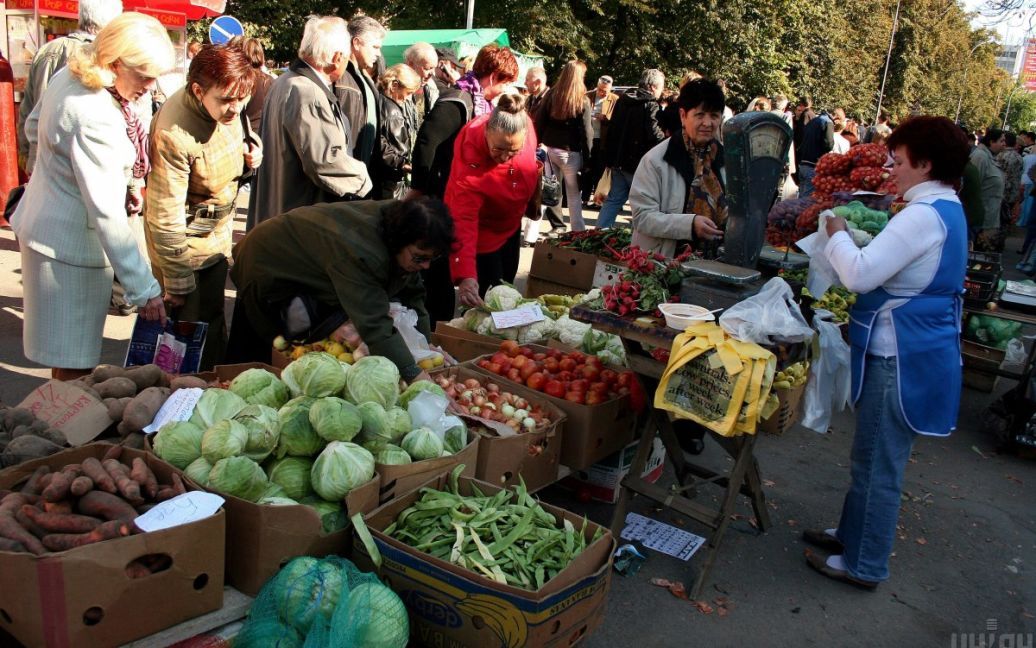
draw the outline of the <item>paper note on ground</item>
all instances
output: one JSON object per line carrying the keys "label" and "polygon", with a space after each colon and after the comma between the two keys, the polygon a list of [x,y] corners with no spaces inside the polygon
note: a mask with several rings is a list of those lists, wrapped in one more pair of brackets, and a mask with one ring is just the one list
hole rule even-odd
{"label": "paper note on ground", "polygon": [[512,310],[502,311],[492,313],[494,326],[498,329],[503,329],[532,324],[544,320],[544,316],[541,309],[538,305],[533,304],[520,307]]}
{"label": "paper note on ground", "polygon": [[185,421],[190,418],[197,403],[205,391],[200,388],[186,388],[178,390],[171,395],[161,407],[154,420],[147,426],[142,429],[145,434],[153,434],[166,423],[173,421]]}
{"label": "paper note on ground", "polygon": [[156,531],[190,523],[209,517],[219,510],[225,500],[217,495],[199,491],[192,491],[162,502],[135,519],[135,524],[142,530],[146,532]]}
{"label": "paper note on ground", "polygon": [[620,534],[623,539],[627,540],[638,541],[646,547],[683,560],[689,560],[700,547],[705,543],[706,539],[664,523],[635,513],[628,513],[625,519],[626,525]]}

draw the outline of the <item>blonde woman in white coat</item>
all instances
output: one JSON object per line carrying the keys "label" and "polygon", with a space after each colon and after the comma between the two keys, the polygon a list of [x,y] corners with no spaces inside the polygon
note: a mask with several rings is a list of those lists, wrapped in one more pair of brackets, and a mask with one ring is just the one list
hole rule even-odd
{"label": "blonde woman in white coat", "polygon": [[156,78],[173,67],[174,51],[164,28],[155,18],[128,11],[115,19],[99,32],[94,43],[71,59],[67,68],[55,75],[41,100],[25,123],[31,156],[35,155],[35,169],[11,222],[21,247],[24,296],[23,348],[27,359],[51,367],[54,378],[71,379],[97,366],[114,271],[119,277],[129,302],[138,306],[142,319],[165,321],[165,311],[159,286],[137,244],[127,219],[128,188],[131,178],[146,173],[147,161],[144,130],[129,106],[154,87]]}

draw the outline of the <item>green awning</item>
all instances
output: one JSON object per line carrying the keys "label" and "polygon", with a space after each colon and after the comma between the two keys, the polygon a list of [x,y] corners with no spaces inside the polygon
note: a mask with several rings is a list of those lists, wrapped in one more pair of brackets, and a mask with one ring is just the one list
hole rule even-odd
{"label": "green awning", "polygon": [[427,42],[438,48],[446,47],[454,50],[458,59],[475,55],[481,47],[494,41],[502,46],[510,46],[510,41],[506,30],[501,28],[480,28],[472,29],[389,30],[383,42],[382,51],[387,67],[403,61],[403,54],[410,45],[419,42]]}

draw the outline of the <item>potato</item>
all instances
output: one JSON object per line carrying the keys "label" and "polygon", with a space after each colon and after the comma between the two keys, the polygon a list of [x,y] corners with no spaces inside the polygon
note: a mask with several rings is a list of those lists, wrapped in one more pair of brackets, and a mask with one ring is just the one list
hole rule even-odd
{"label": "potato", "polygon": [[19,457],[25,459],[46,457],[62,450],[63,448],[45,439],[30,434],[21,436],[12,440],[7,446],[4,451],[4,455]]}
{"label": "potato", "polygon": [[119,435],[124,438],[134,432],[129,425],[125,419],[118,423],[116,430]]}
{"label": "potato", "polygon": [[127,373],[127,370],[121,367],[110,365],[100,365],[95,368],[91,374],[92,378],[98,383],[104,382],[112,378],[121,377],[126,377]]}
{"label": "potato", "polygon": [[204,389],[208,387],[208,383],[203,379],[193,376],[178,376],[170,381],[170,386],[173,391],[186,388],[200,388]]}
{"label": "potato", "polygon": [[121,443],[122,446],[133,449],[142,450],[144,449],[145,434],[137,432],[133,432],[126,436]]}
{"label": "potato", "polygon": [[[126,406],[123,417],[123,422],[127,432],[138,432],[151,423],[170,394],[170,389],[162,387],[151,387],[144,390],[139,394]],[[123,427],[120,423],[120,435]]]}
{"label": "potato", "polygon": [[157,365],[151,364],[140,366],[131,368],[126,371],[126,377],[132,380],[136,385],[138,392],[149,387],[161,385],[164,373]]}
{"label": "potato", "polygon": [[41,432],[49,428],[49,424],[47,422],[40,419],[36,419],[30,424],[30,428],[36,433]]}
{"label": "potato", "polygon": [[64,433],[60,429],[49,427],[46,429],[35,434],[39,437],[48,440],[57,445],[62,446],[68,445],[67,439]]}
{"label": "potato", "polygon": [[32,412],[24,408],[10,408],[5,412],[4,419],[4,426],[7,430],[12,431],[19,425],[29,425],[36,419]]}
{"label": "potato", "polygon": [[100,396],[102,400],[106,398],[112,398],[133,397],[137,392],[137,387],[133,380],[126,377],[114,377],[99,383],[94,386],[94,390]]}
{"label": "potato", "polygon": [[11,434],[4,432],[0,432],[0,453],[12,439]]}
{"label": "potato", "polygon": [[108,411],[109,418],[111,418],[113,422],[118,422],[123,419],[125,408],[127,407],[128,403],[132,401],[132,397],[125,397],[121,398],[108,398],[103,401]]}
{"label": "potato", "polygon": [[29,435],[33,435],[33,431],[30,425],[26,425],[22,424],[24,425],[19,425],[14,428],[13,429],[10,434],[12,438],[17,438],[23,436]]}

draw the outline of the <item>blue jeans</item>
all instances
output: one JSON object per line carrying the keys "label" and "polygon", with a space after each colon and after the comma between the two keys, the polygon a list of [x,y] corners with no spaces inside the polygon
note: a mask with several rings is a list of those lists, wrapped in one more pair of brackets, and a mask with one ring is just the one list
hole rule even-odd
{"label": "blue jeans", "polygon": [[868,355],[865,364],[862,393],[856,407],[856,433],[853,438],[852,463],[852,482],[842,507],[842,518],[838,524],[838,538],[845,547],[843,558],[850,574],[864,581],[883,581],[889,577],[889,557],[895,539],[904,472],[916,434],[907,423],[900,402],[895,358],[882,358]]}
{"label": "blue jeans", "polygon": [[813,178],[815,175],[815,167],[811,165],[800,164],[797,171],[798,176],[799,198],[808,198],[814,191]]}
{"label": "blue jeans", "polygon": [[633,174],[623,171],[616,167],[611,167],[611,181],[609,193],[599,212],[597,223],[597,229],[613,227],[619,213],[628,199],[633,179]]}

